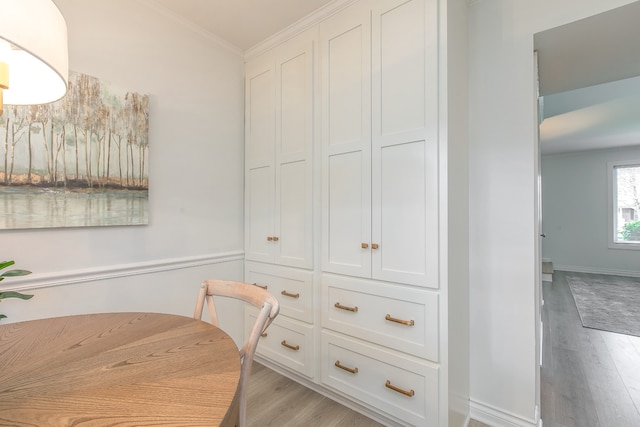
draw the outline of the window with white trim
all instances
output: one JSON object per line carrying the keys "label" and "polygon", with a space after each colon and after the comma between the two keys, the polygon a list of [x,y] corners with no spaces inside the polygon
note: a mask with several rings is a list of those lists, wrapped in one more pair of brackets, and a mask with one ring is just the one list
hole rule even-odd
{"label": "window with white trim", "polygon": [[610,246],[618,248],[640,249],[640,160],[629,162],[620,162],[610,163],[611,198],[610,229]]}

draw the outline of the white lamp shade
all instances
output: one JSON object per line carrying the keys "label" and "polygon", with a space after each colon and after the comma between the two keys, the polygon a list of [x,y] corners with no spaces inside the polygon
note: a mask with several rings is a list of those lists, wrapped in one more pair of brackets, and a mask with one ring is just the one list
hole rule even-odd
{"label": "white lamp shade", "polygon": [[52,0],[0,0],[0,45],[0,62],[5,62],[9,68],[9,88],[3,91],[5,104],[20,105],[42,104],[56,101],[66,94],[68,79],[68,62],[67,27],[63,15]]}

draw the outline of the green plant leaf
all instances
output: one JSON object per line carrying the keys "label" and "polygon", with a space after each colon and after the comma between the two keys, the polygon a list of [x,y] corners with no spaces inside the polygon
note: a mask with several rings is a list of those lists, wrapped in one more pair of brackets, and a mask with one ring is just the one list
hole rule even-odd
{"label": "green plant leaf", "polygon": [[[6,291],[4,292],[0,292],[0,303],[2,299],[11,298],[15,298],[25,300],[31,299],[34,295],[29,295],[14,291]],[[13,269],[0,274],[0,281],[4,280],[7,277],[25,276],[26,275],[31,274],[31,271],[19,269]],[[0,270],[6,268],[15,264],[13,260],[7,261],[0,262]],[[7,316],[3,314],[0,314],[0,320],[6,318]]]}
{"label": "green plant leaf", "polygon": [[0,270],[12,265],[16,264],[15,263],[14,261],[3,261],[5,262],[0,262]]}
{"label": "green plant leaf", "polygon": [[0,274],[0,277],[7,277],[24,276],[32,273],[30,272],[32,271],[17,269],[13,269],[15,270],[10,270]]}
{"label": "green plant leaf", "polygon": [[25,300],[31,299],[34,295],[28,295],[13,291],[7,291],[5,292],[0,292],[0,301],[1,299],[12,298],[17,298]]}

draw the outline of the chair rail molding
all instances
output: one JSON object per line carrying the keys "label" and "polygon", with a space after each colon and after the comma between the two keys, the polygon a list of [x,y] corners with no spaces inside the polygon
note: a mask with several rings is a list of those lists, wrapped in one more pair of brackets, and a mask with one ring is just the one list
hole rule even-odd
{"label": "chair rail molding", "polygon": [[17,277],[11,279],[11,285],[3,287],[3,291],[19,291],[89,282],[101,280],[119,278],[196,267],[244,260],[244,251],[238,251],[188,257],[161,259],[133,263],[94,267],[94,268],[71,270],[52,273],[34,273],[24,278]]}

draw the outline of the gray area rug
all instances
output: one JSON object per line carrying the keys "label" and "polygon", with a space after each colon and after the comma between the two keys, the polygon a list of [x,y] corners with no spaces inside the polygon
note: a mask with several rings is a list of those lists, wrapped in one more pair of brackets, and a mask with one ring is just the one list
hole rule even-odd
{"label": "gray area rug", "polygon": [[567,279],[583,325],[585,327],[629,335],[640,336],[640,280],[633,278],[628,278],[617,276],[611,276],[611,278],[589,277],[590,278],[568,276]]}

